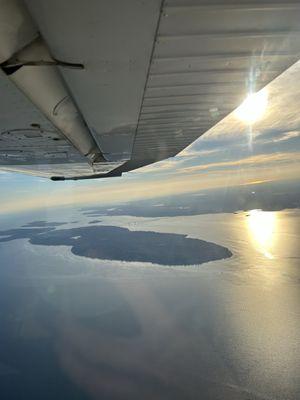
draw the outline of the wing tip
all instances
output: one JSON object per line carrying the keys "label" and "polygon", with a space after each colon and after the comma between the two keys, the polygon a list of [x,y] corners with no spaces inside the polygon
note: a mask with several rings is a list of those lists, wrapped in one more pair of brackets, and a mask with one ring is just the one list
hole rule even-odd
{"label": "wing tip", "polygon": [[53,181],[65,181],[65,177],[61,176],[52,176],[50,179]]}
{"label": "wing tip", "polygon": [[116,171],[111,171],[111,172],[104,174],[94,174],[90,175],[74,176],[70,177],[58,176],[52,176],[50,179],[53,181],[77,180],[96,179],[114,177],[118,177],[122,176],[122,172]]}

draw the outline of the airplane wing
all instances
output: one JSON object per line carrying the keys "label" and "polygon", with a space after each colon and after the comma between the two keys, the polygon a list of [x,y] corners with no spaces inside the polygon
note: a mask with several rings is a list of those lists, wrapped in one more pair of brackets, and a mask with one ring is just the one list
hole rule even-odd
{"label": "airplane wing", "polygon": [[175,155],[204,133],[236,108],[249,92],[259,90],[298,60],[300,52],[300,1],[264,0],[93,0],[86,2],[79,0],[0,0],[0,88],[1,92],[0,141],[0,168],[52,178],[56,180],[119,176],[123,173]]}

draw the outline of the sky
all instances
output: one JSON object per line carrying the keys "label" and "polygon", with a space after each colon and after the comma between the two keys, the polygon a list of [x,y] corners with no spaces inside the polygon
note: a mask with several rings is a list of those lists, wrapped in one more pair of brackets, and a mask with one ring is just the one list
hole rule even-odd
{"label": "sky", "polygon": [[[42,178],[1,171],[0,176],[1,193],[0,198],[0,214],[14,213],[43,208],[70,205],[79,206],[93,204],[111,204],[127,201],[179,194],[217,188],[248,185],[273,181],[296,180],[300,178],[300,118],[299,107],[300,85],[296,85],[300,80],[300,60],[263,89],[264,104],[259,104],[259,98],[254,99],[254,111],[261,114],[260,118],[251,124],[236,110],[226,117],[177,156],[125,174],[121,177],[98,180],[55,182]],[[249,104],[245,113],[249,113]]]}

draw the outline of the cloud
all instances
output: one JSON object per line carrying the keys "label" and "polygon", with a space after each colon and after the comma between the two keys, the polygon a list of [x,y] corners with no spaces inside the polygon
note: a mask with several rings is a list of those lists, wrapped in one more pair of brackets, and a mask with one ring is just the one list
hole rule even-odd
{"label": "cloud", "polygon": [[182,157],[186,157],[201,156],[209,156],[218,152],[219,152],[219,148],[216,148],[208,150],[201,148],[201,144],[199,150],[197,150],[193,147],[189,147],[185,149],[180,153],[178,154]]}
{"label": "cloud", "polygon": [[175,157],[177,158],[173,158],[151,164],[142,168],[130,172],[131,175],[136,174],[134,175],[141,174],[146,174],[161,173],[172,170],[175,170],[176,167],[181,161],[179,157]]}
{"label": "cloud", "polygon": [[292,164],[290,163],[300,162],[300,152],[295,153],[288,153],[262,154],[240,159],[238,160],[228,161],[214,162],[206,164],[198,165],[184,168],[179,171],[182,173],[194,173],[205,170],[212,169],[219,169],[223,170],[224,168],[229,169],[244,167],[255,167],[259,165],[264,164],[269,167],[271,163],[285,163]]}
{"label": "cloud", "polygon": [[279,142],[288,140],[300,137],[300,132],[298,131],[291,131],[289,132],[285,132],[282,137],[279,138],[275,140],[275,142]]}

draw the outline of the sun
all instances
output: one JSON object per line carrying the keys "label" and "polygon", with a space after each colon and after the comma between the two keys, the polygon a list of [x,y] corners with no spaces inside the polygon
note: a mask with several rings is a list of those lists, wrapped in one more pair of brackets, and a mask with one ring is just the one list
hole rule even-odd
{"label": "sun", "polygon": [[262,90],[256,93],[249,94],[240,106],[235,110],[235,114],[239,119],[248,124],[252,124],[261,119],[266,110],[268,103],[268,93],[266,89],[262,89]]}

